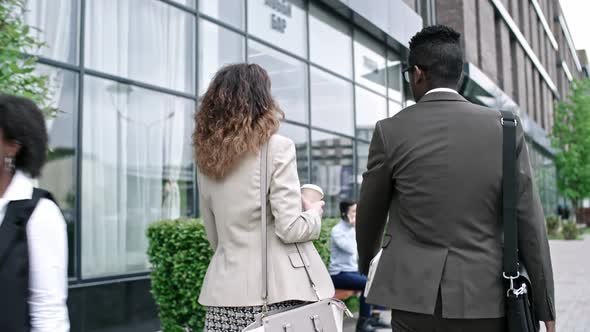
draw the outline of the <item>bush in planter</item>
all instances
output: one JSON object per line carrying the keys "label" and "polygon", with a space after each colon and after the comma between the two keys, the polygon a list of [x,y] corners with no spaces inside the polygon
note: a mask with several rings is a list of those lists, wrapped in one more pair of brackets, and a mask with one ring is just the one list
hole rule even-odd
{"label": "bush in planter", "polygon": [[563,225],[562,232],[565,240],[576,240],[580,234],[580,233],[575,222],[567,222]]}
{"label": "bush in planter", "polygon": [[206,237],[204,226],[199,220],[191,219],[172,221],[162,221],[150,225],[147,231],[147,235],[149,240],[148,255],[153,268],[151,275],[151,282],[152,294],[158,307],[162,330],[168,332],[202,331],[205,315],[204,308],[198,304],[198,298],[202,284],[210,259],[213,254]]}
{"label": "bush in planter", "polygon": [[561,219],[557,216],[548,216],[546,219],[547,231],[549,235],[556,236],[558,235],[561,224]]}
{"label": "bush in planter", "polygon": [[[153,268],[151,279],[152,294],[158,307],[162,330],[166,332],[203,331],[205,312],[204,308],[198,304],[198,298],[202,284],[208,265],[213,253],[207,240],[204,226],[200,220],[192,219],[184,220],[154,222],[148,227],[147,234],[149,240],[148,255]],[[313,241],[324,262],[329,264],[330,252],[329,244],[331,229],[339,221],[335,219],[325,219],[322,223],[322,228],[319,240]]]}

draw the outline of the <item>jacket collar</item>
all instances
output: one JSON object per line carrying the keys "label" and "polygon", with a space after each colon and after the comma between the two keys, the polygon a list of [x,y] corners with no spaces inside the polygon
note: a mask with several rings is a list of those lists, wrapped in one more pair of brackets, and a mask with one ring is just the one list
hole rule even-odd
{"label": "jacket collar", "polygon": [[467,100],[458,93],[453,92],[441,91],[434,91],[432,92],[427,94],[423,96],[419,103],[429,102],[442,101],[452,101],[467,102]]}
{"label": "jacket collar", "polygon": [[27,200],[32,198],[34,186],[32,180],[20,171],[16,171],[6,191],[1,199],[8,202],[12,201]]}

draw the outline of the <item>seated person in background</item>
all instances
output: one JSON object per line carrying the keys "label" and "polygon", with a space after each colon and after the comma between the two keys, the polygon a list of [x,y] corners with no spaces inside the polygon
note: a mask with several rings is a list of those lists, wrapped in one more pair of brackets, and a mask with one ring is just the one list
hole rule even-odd
{"label": "seated person in background", "polygon": [[391,328],[390,324],[380,321],[378,312],[372,316],[372,309],[370,305],[365,302],[365,297],[361,294],[364,291],[367,280],[367,276],[363,275],[358,272],[358,256],[355,230],[356,212],[357,206],[355,202],[349,201],[342,201],[340,205],[341,221],[331,230],[331,239],[330,243],[331,255],[329,271],[336,289],[354,290],[361,292],[359,318],[357,326],[357,331],[373,331],[378,328]]}

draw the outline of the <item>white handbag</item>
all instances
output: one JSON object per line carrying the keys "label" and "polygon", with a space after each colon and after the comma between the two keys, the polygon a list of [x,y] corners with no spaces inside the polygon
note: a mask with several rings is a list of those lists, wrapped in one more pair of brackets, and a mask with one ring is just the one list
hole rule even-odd
{"label": "white handbag", "polygon": [[[266,195],[268,191],[267,182],[267,172],[268,144],[264,144],[261,149],[261,164],[260,168],[261,172],[261,206],[262,216],[261,220],[262,232],[262,292],[263,308],[262,313],[256,316],[256,321],[247,327],[242,331],[262,332],[342,332],[343,326],[343,320],[345,312],[350,318],[352,315],[343,302],[335,299],[321,299],[318,292],[315,284],[311,277],[307,264],[303,264],[305,270],[310,284],[318,298],[317,302],[306,304],[276,311],[268,311],[268,277],[267,218],[266,210],[267,208],[267,199]],[[305,262],[297,244],[294,244],[302,261]]]}

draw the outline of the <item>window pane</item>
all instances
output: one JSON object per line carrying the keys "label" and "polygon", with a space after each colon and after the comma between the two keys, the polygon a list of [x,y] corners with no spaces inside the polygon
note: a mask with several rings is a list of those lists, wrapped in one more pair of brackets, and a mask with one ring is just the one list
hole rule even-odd
{"label": "window pane", "polygon": [[78,50],[77,46],[78,32],[78,5],[79,1],[71,0],[26,0],[26,6],[27,10],[24,15],[26,23],[31,26],[40,29],[31,31],[33,36],[46,45],[39,50],[38,55],[57,60],[72,63],[77,63]]}
{"label": "window pane", "polygon": [[268,73],[270,77],[272,85],[272,91],[280,106],[285,113],[287,119],[307,123],[307,72],[305,63],[254,41],[249,41],[248,46],[248,62],[261,65]]}
{"label": "window pane", "polygon": [[310,53],[311,61],[349,78],[352,78],[352,40],[350,34],[350,29],[348,25],[337,19],[327,13],[312,5],[310,9],[309,23],[310,29]]}
{"label": "window pane", "polygon": [[242,30],[244,29],[244,0],[199,0],[199,10],[203,13]]}
{"label": "window pane", "polygon": [[248,29],[249,33],[281,48],[294,53],[302,57],[306,57],[307,50],[306,23],[306,13],[303,0],[248,0]]}
{"label": "window pane", "polygon": [[352,84],[344,80],[338,78],[322,70],[311,67],[311,92],[312,126],[328,129],[350,135],[354,135],[353,106],[353,101]]}
{"label": "window pane", "polygon": [[402,99],[402,73],[401,75],[402,67],[401,60],[398,56],[391,52],[388,56],[387,64],[388,86],[388,98],[392,99],[401,103]]}
{"label": "window pane", "polygon": [[307,128],[287,123],[282,123],[279,130],[279,134],[289,138],[295,143],[296,153],[297,166],[299,178],[301,184],[305,184],[309,182],[308,171],[309,164],[308,151],[308,130]]}
{"label": "window pane", "polygon": [[386,94],[385,73],[385,69],[386,65],[384,47],[369,36],[361,32],[355,31],[354,51],[355,63],[355,81],[383,94]]}
{"label": "window pane", "polygon": [[194,106],[193,101],[93,77],[87,76],[84,94],[82,188],[82,271],[84,278],[148,270],[146,254],[147,244],[146,229],[149,224],[155,221],[193,215],[193,167],[191,145],[192,118]]}
{"label": "window pane", "polygon": [[215,74],[221,67],[228,64],[245,62],[245,37],[207,21],[201,19],[199,31],[200,40],[199,51],[199,71],[200,75],[199,88],[200,94],[204,93]]}
{"label": "window pane", "polygon": [[86,5],[86,46],[85,57],[86,65],[94,69],[116,75],[176,90],[194,93],[195,61],[195,16],[160,1],[152,0],[102,0],[100,1],[88,1]]}
{"label": "window pane", "polygon": [[357,141],[357,163],[356,180],[356,184],[360,193],[360,188],[362,184],[363,179],[362,174],[367,171],[367,165],[368,161],[369,149],[370,144],[362,141]]}
{"label": "window pane", "polygon": [[77,197],[76,184],[77,116],[77,110],[78,78],[76,73],[46,66],[39,66],[37,70],[38,73],[49,77],[51,92],[50,98],[51,106],[59,110],[55,117],[47,119],[46,124],[49,137],[49,149],[46,163],[39,181],[39,186],[50,191],[60,207],[66,221],[67,227],[69,255],[68,275],[73,277],[75,273],[75,242],[76,204]]}
{"label": "window pane", "polygon": [[387,108],[386,99],[361,87],[356,87],[356,115],[357,137],[364,139],[370,140],[377,121],[381,120],[387,117]]}
{"label": "window pane", "polygon": [[335,218],[339,217],[339,202],[344,199],[350,199],[354,197],[353,160],[353,145],[351,139],[316,131],[312,131],[312,183],[316,184],[324,190],[326,203],[324,216],[330,218]]}
{"label": "window pane", "polygon": [[402,108],[401,104],[395,101],[389,100],[389,105],[388,116],[391,117],[395,116],[398,113],[402,110]]}

